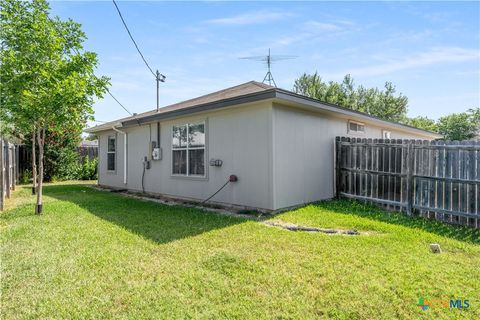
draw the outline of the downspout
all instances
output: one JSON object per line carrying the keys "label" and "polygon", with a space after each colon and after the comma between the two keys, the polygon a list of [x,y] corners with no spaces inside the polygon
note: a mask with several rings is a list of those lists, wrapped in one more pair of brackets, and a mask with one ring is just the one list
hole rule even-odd
{"label": "downspout", "polygon": [[112,129],[116,132],[124,135],[124,150],[123,148],[124,154],[124,162],[123,179],[123,183],[126,184],[127,184],[127,133],[123,131],[119,130],[113,126],[112,125]]}

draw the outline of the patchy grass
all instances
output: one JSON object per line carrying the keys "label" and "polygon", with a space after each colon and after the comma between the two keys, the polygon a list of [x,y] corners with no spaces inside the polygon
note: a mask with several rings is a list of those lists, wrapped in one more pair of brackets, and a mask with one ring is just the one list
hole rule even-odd
{"label": "patchy grass", "polygon": [[[281,214],[271,219],[315,227],[369,231],[369,235],[345,236],[290,231],[268,227],[254,221],[208,213],[197,209],[165,205],[128,198],[118,194],[93,190],[82,184],[47,184],[45,191],[44,216],[33,216],[34,200],[29,187],[21,187],[14,194],[15,203],[4,213],[0,213],[1,265],[1,319],[30,318],[230,318],[337,318],[342,319],[405,318],[480,319],[480,242],[478,232],[418,219],[411,219],[352,202],[338,201],[321,203]],[[469,299],[471,308],[465,310],[447,309],[434,306],[423,312],[417,305],[419,297],[434,299]],[[443,254],[430,254],[429,244],[435,242],[442,246]]]}

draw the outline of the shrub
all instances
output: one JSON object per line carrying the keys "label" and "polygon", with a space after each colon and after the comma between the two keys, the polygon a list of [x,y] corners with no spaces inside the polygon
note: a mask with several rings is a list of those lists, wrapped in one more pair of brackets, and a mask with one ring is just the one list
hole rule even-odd
{"label": "shrub", "polygon": [[81,165],[79,166],[79,170],[77,171],[77,175],[76,179],[81,180],[96,180],[98,175],[97,173],[98,161],[96,158],[91,160],[87,157],[86,157]]}
{"label": "shrub", "polygon": [[32,171],[29,169],[25,169],[23,173],[20,176],[19,183],[22,184],[29,184],[31,182],[32,178]]}

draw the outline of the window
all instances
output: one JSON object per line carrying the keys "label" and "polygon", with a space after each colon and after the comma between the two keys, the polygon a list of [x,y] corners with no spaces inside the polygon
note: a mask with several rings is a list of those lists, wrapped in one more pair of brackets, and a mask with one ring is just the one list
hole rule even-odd
{"label": "window", "polygon": [[205,123],[197,123],[195,124],[189,124],[173,126],[172,135],[172,175],[198,176],[205,176]]}
{"label": "window", "polygon": [[364,134],[365,132],[365,125],[362,123],[357,122],[353,121],[348,121],[348,128],[347,132],[349,133],[360,134]]}
{"label": "window", "polygon": [[116,165],[116,137],[114,136],[110,136],[108,137],[107,156],[107,170],[110,171],[115,171]]}
{"label": "window", "polygon": [[391,139],[391,132],[386,130],[382,130],[382,138],[385,139]]}

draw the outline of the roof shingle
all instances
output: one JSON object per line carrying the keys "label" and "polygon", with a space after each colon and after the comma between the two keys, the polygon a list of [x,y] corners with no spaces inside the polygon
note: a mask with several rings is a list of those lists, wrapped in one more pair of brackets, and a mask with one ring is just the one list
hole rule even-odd
{"label": "roof shingle", "polygon": [[164,113],[177,110],[189,108],[194,106],[213,102],[236,97],[259,92],[275,88],[272,86],[254,81],[250,81],[245,83],[208,94],[160,108],[159,110],[153,110],[109,122],[90,128],[93,131],[98,131],[107,130],[121,122],[143,118],[151,115]]}

